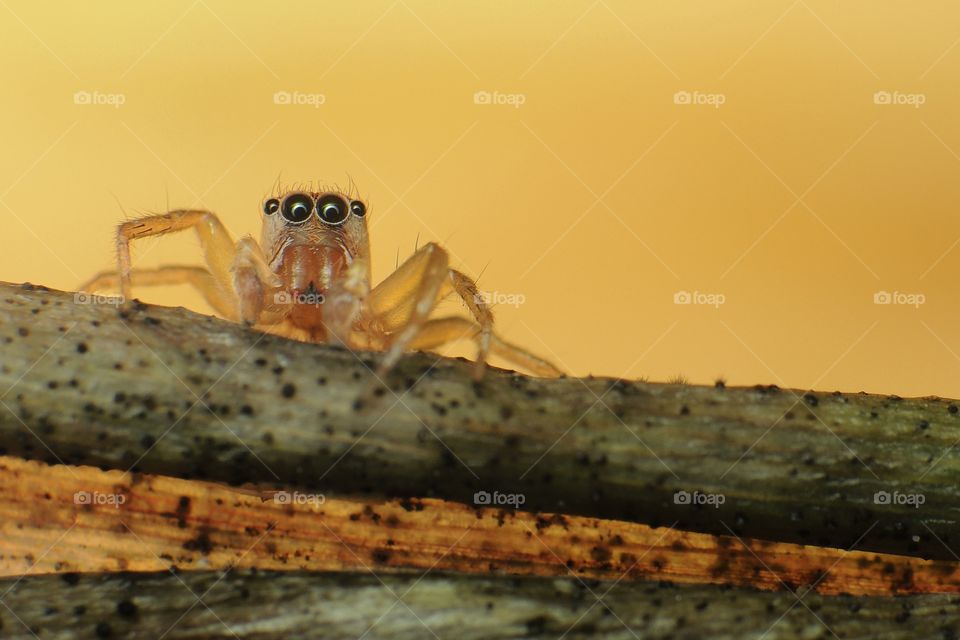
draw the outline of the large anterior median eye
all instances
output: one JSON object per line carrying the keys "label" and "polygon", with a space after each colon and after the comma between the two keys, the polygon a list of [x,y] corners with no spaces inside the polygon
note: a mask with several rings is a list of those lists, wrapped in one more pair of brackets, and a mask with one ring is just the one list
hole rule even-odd
{"label": "large anterior median eye", "polygon": [[305,194],[292,194],[283,201],[282,208],[282,215],[284,219],[293,224],[301,224],[308,220],[312,212],[313,203],[310,197]]}
{"label": "large anterior median eye", "polygon": [[348,215],[348,208],[346,203],[340,196],[329,194],[320,197],[317,201],[316,208],[319,217],[324,224],[335,225],[342,224],[346,219]]}

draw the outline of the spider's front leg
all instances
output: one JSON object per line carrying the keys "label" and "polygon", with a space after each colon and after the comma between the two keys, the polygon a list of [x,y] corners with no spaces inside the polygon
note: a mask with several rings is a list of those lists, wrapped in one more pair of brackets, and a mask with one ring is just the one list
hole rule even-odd
{"label": "spider's front leg", "polygon": [[212,212],[201,210],[177,210],[162,214],[152,215],[122,223],[118,227],[116,240],[121,294],[128,303],[131,299],[132,264],[130,249],[131,242],[138,239],[172,233],[194,228],[199,236],[209,270],[217,284],[223,291],[232,293],[231,276],[231,269],[236,253],[235,247],[228,231]]}
{"label": "spider's front leg", "polygon": [[382,379],[400,358],[423,327],[441,295],[442,289],[450,275],[448,254],[438,245],[431,242],[422,247],[379,285],[372,289],[367,299],[366,311],[384,330],[389,331],[390,346],[377,371],[377,375]]}
{"label": "spider's front leg", "polygon": [[[429,350],[465,337],[477,341],[478,351],[474,375],[478,380],[483,375],[488,354],[494,354],[542,377],[556,377],[563,374],[556,366],[516,345],[504,341],[493,332],[493,314],[481,297],[474,281],[459,271],[449,268],[447,254],[437,245],[430,243],[418,251],[371,292],[367,306],[367,315],[373,326],[390,340],[390,350],[382,368],[392,366],[403,350]],[[456,292],[473,315],[474,321],[459,317],[432,319],[427,317],[439,301]]]}
{"label": "spider's front leg", "polygon": [[117,242],[120,290],[126,302],[131,301],[131,285],[137,272],[132,269],[130,244],[134,240],[192,229],[196,231],[202,247],[207,268],[196,272],[183,270],[176,272],[163,268],[139,273],[145,284],[162,284],[189,276],[203,290],[208,301],[215,302],[214,307],[227,318],[238,319],[251,325],[259,322],[264,314],[264,302],[270,292],[280,286],[280,281],[270,269],[258,244],[252,238],[244,238],[235,244],[226,228],[212,212],[201,210],[176,210],[121,223],[117,231]]}
{"label": "spider's front leg", "polygon": [[481,298],[474,282],[462,273],[449,267],[449,256],[437,243],[428,243],[406,261],[370,293],[367,307],[368,315],[375,319],[376,325],[387,334],[391,345],[381,369],[385,371],[394,364],[404,350],[410,349],[414,341],[427,323],[430,314],[438,302],[455,291],[470,310],[479,327],[475,335],[478,347],[474,376],[479,380],[484,373],[486,360],[491,347],[493,315]]}

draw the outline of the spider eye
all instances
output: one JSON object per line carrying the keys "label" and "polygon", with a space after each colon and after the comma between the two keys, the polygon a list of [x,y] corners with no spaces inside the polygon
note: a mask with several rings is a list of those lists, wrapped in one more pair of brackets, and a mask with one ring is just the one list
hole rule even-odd
{"label": "spider eye", "polygon": [[301,224],[308,220],[312,212],[312,201],[309,196],[302,194],[294,194],[285,199],[282,206],[282,214],[284,219],[293,224]]}
{"label": "spider eye", "polygon": [[353,201],[350,206],[351,212],[355,215],[359,217],[363,217],[366,212],[366,207],[364,203],[360,201]]}
{"label": "spider eye", "polygon": [[263,208],[265,214],[270,215],[274,214],[279,210],[280,206],[279,200],[273,198],[266,201]]}
{"label": "spider eye", "polygon": [[323,222],[330,225],[338,225],[343,223],[346,219],[348,215],[348,211],[347,206],[344,200],[338,196],[332,195],[322,196],[317,202],[316,207],[318,215]]}

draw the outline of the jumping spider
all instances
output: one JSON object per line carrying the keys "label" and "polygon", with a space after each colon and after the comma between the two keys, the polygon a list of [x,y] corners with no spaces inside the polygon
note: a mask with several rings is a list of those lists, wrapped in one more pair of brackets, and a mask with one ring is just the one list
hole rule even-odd
{"label": "jumping spider", "polygon": [[[535,374],[552,378],[562,374],[554,365],[501,339],[492,331],[493,317],[472,279],[450,266],[447,252],[435,242],[425,244],[377,286],[371,288],[366,203],[334,187],[320,191],[288,190],[267,198],[262,204],[262,238],[259,244],[249,235],[236,242],[215,214],[204,210],[176,210],[121,223],[116,232],[119,272],[103,272],[81,287],[86,291],[118,289],[129,302],[133,286],[192,284],[221,317],[301,341],[335,343],[351,348],[386,351],[377,374],[382,378],[407,350],[429,350],[466,337],[477,341],[476,377],[481,377],[488,354],[496,355]],[[198,233],[207,266],[168,266],[155,269],[133,269],[129,246],[133,240],[191,229]],[[439,301],[455,293],[472,313],[473,320],[457,316],[430,318]]]}

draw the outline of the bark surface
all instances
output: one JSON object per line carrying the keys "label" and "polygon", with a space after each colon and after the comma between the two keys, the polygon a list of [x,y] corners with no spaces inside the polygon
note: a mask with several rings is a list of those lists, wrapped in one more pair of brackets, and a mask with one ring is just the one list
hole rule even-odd
{"label": "bark surface", "polygon": [[135,306],[130,311],[37,286],[0,284],[0,391],[0,453],[32,459],[234,483],[271,482],[331,496],[430,497],[469,503],[488,494],[492,502],[522,495],[524,510],[584,515],[742,537],[878,551],[954,561],[958,534],[960,416],[954,400],[780,390],[776,387],[720,388],[595,378],[543,380],[491,369],[481,383],[472,381],[470,364],[420,353],[404,358],[374,398],[361,398],[380,355],[289,341],[181,309]]}

